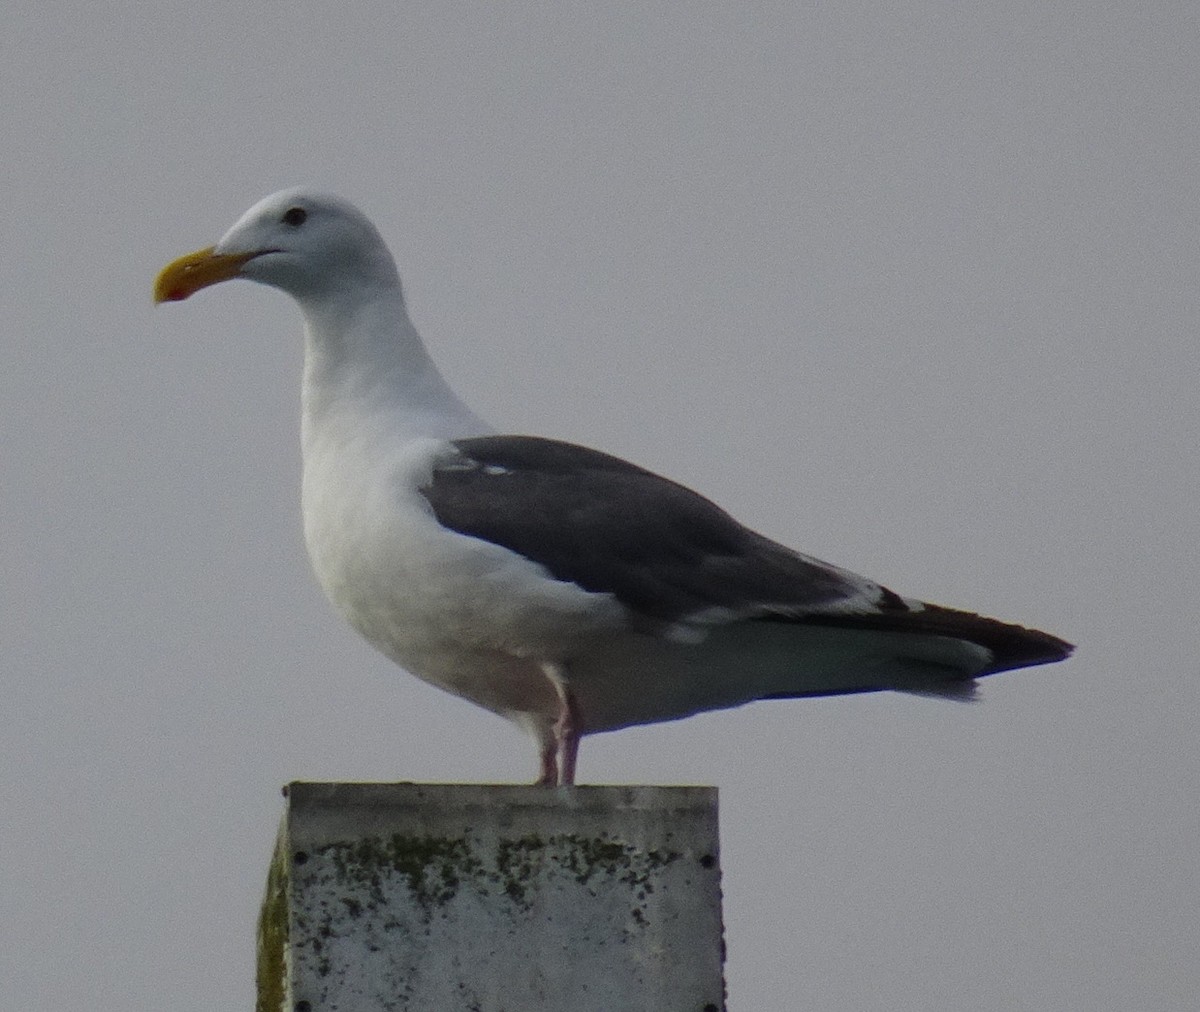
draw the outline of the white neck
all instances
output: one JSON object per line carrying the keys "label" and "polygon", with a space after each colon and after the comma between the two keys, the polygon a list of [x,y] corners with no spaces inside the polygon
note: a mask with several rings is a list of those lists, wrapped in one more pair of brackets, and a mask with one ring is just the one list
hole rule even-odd
{"label": "white neck", "polygon": [[387,427],[396,438],[432,437],[451,438],[487,433],[492,429],[455,395],[432,361],[408,315],[399,286],[388,285],[370,292],[354,291],[351,298],[299,300],[305,321],[306,342],[302,405],[305,443],[317,432],[343,421],[359,426],[369,419]]}

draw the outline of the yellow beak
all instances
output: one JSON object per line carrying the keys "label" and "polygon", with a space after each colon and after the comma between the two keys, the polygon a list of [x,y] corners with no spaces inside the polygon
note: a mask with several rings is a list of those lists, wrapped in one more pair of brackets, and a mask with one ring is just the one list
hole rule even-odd
{"label": "yellow beak", "polygon": [[213,246],[186,255],[170,263],[159,273],[154,286],[154,302],[158,304],[167,301],[181,301],[203,288],[236,277],[244,264],[254,257],[256,253],[240,253],[218,254],[213,252]]}

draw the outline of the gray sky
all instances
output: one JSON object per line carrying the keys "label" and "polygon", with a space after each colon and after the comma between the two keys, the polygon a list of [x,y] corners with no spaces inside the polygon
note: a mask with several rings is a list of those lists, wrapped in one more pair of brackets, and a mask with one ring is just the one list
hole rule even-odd
{"label": "gray sky", "polygon": [[313,183],[349,196],[375,218],[397,255],[415,321],[458,392],[503,429],[564,437],[616,452],[697,488],[764,533],[913,595],[1046,628],[1081,645],[1070,663],[989,679],[978,707],[887,695],[762,705],[584,741],[582,782],[713,783],[721,788],[729,994],[734,1010],[1188,1009],[1200,987],[1197,545],[1200,541],[1197,207],[1200,11],[1194,3],[794,4],[420,4],[46,3],[9,9],[0,46],[2,94],[0,560],[0,1008],[153,1011],[250,1007],[255,914],[287,779],[531,780],[532,747],[504,722],[402,674],[339,622],[309,576],[298,520],[299,316],[281,295],[247,284],[221,286],[183,305],[152,310],[149,284],[163,262],[216,239],[251,202],[284,185]]}

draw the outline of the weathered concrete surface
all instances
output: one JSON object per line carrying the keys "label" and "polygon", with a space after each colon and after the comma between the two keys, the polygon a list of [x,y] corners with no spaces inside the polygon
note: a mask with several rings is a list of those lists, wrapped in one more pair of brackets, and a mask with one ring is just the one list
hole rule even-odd
{"label": "weathered concrete surface", "polygon": [[718,1012],[724,1008],[716,789],[700,787],[594,787],[556,788],[460,785],[292,783],[268,883],[259,936],[259,1012],[637,1012]]}

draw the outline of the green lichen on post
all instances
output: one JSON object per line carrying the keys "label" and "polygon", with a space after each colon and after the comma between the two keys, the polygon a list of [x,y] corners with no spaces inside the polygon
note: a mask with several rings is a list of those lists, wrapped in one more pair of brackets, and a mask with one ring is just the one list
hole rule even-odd
{"label": "green lichen on post", "polygon": [[[369,896],[368,905],[373,908],[384,903],[383,878],[390,873],[400,875],[406,882],[411,893],[427,917],[437,908],[450,902],[464,883],[478,879],[483,868],[465,837],[442,837],[395,834],[388,839],[369,839],[350,844],[332,844],[320,850],[332,858],[339,881],[365,890]],[[349,907],[356,902],[347,898],[344,902]]]}
{"label": "green lichen on post", "polygon": [[531,909],[527,897],[527,883],[532,879],[537,868],[544,859],[545,841],[536,833],[515,839],[502,839],[498,844],[496,858],[496,873],[492,878],[510,900],[525,911]]}
{"label": "green lichen on post", "polygon": [[[630,919],[639,930],[650,923],[643,904],[654,890],[653,877],[684,855],[676,851],[642,850],[631,844],[602,835],[556,834],[546,837],[535,834],[499,840],[491,857],[479,858],[480,844],[468,834],[454,837],[395,834],[389,837],[330,844],[316,850],[327,860],[337,883],[347,891],[339,897],[341,909],[354,919],[387,906],[387,882],[402,879],[427,925],[435,911],[451,903],[463,888],[470,888],[483,899],[498,893],[527,915],[534,908],[533,883],[540,880],[547,863],[594,895],[604,881],[616,881],[632,887],[635,905]],[[322,931],[332,931],[334,910],[327,910],[315,931],[310,931],[309,944],[320,959],[324,945]]]}
{"label": "green lichen on post", "polygon": [[645,904],[649,894],[654,892],[653,876],[683,857],[680,852],[655,850],[643,851],[633,846],[603,837],[594,838],[570,834],[554,838],[559,844],[565,844],[564,866],[573,874],[577,882],[594,895],[593,880],[598,879],[616,880],[630,887],[637,903],[630,911],[630,918],[637,931],[645,930],[650,923]]}
{"label": "green lichen on post", "polygon": [[592,838],[569,834],[552,838],[554,842],[567,845],[565,865],[582,885],[587,885],[592,878],[599,875],[615,878],[644,892],[652,890],[649,881],[651,874],[667,867],[683,856],[680,852],[652,850],[644,852],[633,846],[605,838]]}
{"label": "green lichen on post", "polygon": [[[496,873],[489,877],[515,905],[528,912],[532,905],[528,895],[528,883],[535,878],[543,863],[552,858],[581,885],[586,887],[596,878],[614,879],[634,887],[638,900],[643,900],[654,889],[651,876],[683,857],[679,852],[654,850],[643,852],[633,845],[604,837],[596,838],[574,834],[557,834],[546,838],[533,834],[519,838],[500,840],[496,856]],[[636,910],[633,920],[643,927],[648,923],[643,910]]]}
{"label": "green lichen on post", "polygon": [[269,867],[264,898],[260,911],[257,934],[256,971],[257,995],[255,1012],[281,1012],[284,1006],[286,982],[285,950],[288,939],[288,872],[289,858],[284,848],[282,832],[276,844]]}

